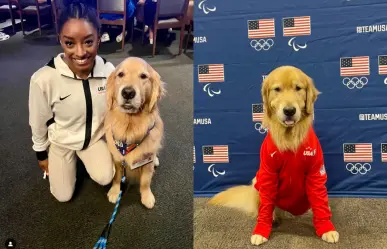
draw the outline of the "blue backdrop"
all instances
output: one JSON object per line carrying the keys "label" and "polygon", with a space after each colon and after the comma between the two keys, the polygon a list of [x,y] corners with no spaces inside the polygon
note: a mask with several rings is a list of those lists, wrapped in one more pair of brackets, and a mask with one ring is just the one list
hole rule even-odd
{"label": "blue backdrop", "polygon": [[273,69],[282,65],[293,65],[300,68],[314,79],[316,86],[322,93],[316,102],[315,119],[315,129],[323,148],[328,179],[327,187],[330,195],[343,196],[387,196],[387,153],[387,146],[382,145],[387,142],[387,4],[382,0],[326,0],[322,1],[288,0],[267,1],[243,0],[238,2],[229,0],[195,0],[194,115],[194,195],[211,195],[234,185],[247,184],[254,176],[259,166],[259,148],[267,132],[260,127],[261,98],[260,91],[263,78]]}

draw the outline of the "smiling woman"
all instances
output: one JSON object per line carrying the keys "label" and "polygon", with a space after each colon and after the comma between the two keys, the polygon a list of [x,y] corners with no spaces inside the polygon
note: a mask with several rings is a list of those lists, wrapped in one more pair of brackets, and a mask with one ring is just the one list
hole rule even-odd
{"label": "smiling woman", "polygon": [[53,58],[44,66],[32,75],[30,84],[29,105],[29,121],[32,132],[33,150],[36,151],[39,167],[49,176],[50,190],[53,196],[61,202],[69,201],[72,197],[75,188],[76,176],[76,155],[80,158],[92,179],[101,185],[106,185],[110,183],[115,172],[111,155],[103,138],[104,133],[103,124],[106,111],[106,80],[115,68],[110,62],[97,55],[99,42],[99,31],[100,27],[95,10],[82,3],[72,2],[62,13],[59,22],[60,42],[64,52]]}
{"label": "smiling woman", "polygon": [[64,52],[64,60],[71,70],[83,78],[88,76],[87,75],[91,72],[98,49],[99,41],[100,24],[95,10],[81,3],[73,3],[64,11],[60,17],[58,25],[59,27],[60,42]]}

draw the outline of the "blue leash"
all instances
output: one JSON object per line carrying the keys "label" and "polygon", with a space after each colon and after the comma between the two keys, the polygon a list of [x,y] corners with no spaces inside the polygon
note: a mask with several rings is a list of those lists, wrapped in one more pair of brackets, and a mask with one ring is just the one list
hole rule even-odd
{"label": "blue leash", "polygon": [[[121,180],[121,184],[119,196],[117,201],[111,218],[109,222],[105,227],[93,249],[106,249],[107,240],[110,233],[110,230],[113,222],[117,213],[121,198],[123,191],[126,189],[125,184],[126,177],[125,176],[126,173],[125,166],[127,166],[125,161],[122,161],[121,166],[122,164],[123,170],[123,176]],[[115,144],[120,153],[124,156],[128,153],[133,150],[144,140],[146,136],[142,139],[140,143],[130,144],[125,143],[127,142],[118,141],[113,137],[114,141],[115,139]],[[151,128],[149,128],[146,135],[148,135],[151,129],[152,130],[155,126],[155,122],[153,122],[153,124]]]}
{"label": "blue leash", "polygon": [[[113,213],[109,222],[105,227],[93,249],[106,249],[107,241],[108,238],[110,234],[110,230],[113,222],[114,222],[118,209],[122,195],[123,191],[125,188],[124,184],[126,179],[125,175],[124,175],[121,180],[121,188]],[[125,173],[125,168],[124,171]]]}

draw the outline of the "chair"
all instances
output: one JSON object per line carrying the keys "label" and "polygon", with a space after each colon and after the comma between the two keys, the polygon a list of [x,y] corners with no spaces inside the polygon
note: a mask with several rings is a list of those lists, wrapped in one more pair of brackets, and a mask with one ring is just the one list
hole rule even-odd
{"label": "chair", "polygon": [[[125,38],[126,25],[127,13],[127,0],[97,0],[97,13],[99,18],[100,18],[101,24],[122,26],[122,32],[123,36],[122,41],[122,50],[124,50]],[[101,19],[100,14],[116,14],[123,15],[123,16],[122,20],[121,18],[116,20],[107,20],[102,18]]]}
{"label": "chair", "polygon": [[189,26],[188,33],[184,50],[184,52],[185,54],[188,46],[189,39],[192,34],[193,26],[194,8],[194,0],[189,0],[189,4],[186,17],[186,25],[188,25]]}
{"label": "chair", "polygon": [[21,22],[21,26],[23,34],[25,36],[25,32],[23,22],[23,17],[24,13],[25,15],[36,14],[38,23],[38,25],[40,36],[42,35],[41,22],[41,18],[39,17],[43,14],[51,13],[50,12],[52,6],[46,2],[48,1],[46,0],[10,0],[11,3],[15,3],[17,7],[17,13],[19,14]]}
{"label": "chair", "polygon": [[[184,37],[185,32],[186,16],[189,0],[158,0],[157,5],[154,24],[153,50],[152,54],[154,57],[156,48],[157,30],[159,29],[180,28],[180,38],[179,51],[178,55],[181,55],[182,51],[182,45]],[[159,20],[159,18],[164,18],[167,17],[173,17],[165,20]]]}
{"label": "chair", "polygon": [[58,20],[62,10],[66,7],[65,6],[63,2],[63,0],[51,0],[53,16],[56,34],[57,34],[57,39],[59,42],[59,33]]}
{"label": "chair", "polygon": [[16,5],[10,4],[12,3],[8,0],[0,0],[0,12],[5,12],[5,11],[9,12],[12,24],[13,31],[15,34],[15,20],[13,14],[13,10],[15,10],[17,8]]}
{"label": "chair", "polygon": [[[155,56],[156,40],[157,34],[157,30],[159,29],[180,28],[180,35],[179,56],[182,52],[182,43],[184,38],[184,34],[186,22],[186,18],[189,0],[157,0],[157,6],[155,16],[154,24],[154,28],[153,49],[152,56]],[[136,17],[138,21],[144,23],[144,6],[138,6]],[[144,43],[145,29],[145,24],[143,30],[142,39]],[[166,17],[170,18],[168,19],[159,20],[159,18],[164,18]]]}

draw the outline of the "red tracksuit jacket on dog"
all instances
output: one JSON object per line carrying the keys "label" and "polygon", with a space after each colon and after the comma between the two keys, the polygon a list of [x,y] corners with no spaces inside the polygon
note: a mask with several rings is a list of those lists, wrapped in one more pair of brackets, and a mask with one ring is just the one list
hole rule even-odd
{"label": "red tracksuit jacket on dog", "polygon": [[269,132],[262,144],[260,156],[260,168],[255,176],[257,181],[254,187],[259,191],[260,197],[259,214],[257,219],[257,223],[253,233],[268,238],[271,232],[273,212],[275,206],[294,215],[299,215],[304,214],[310,207],[313,212],[313,224],[315,228],[317,236],[321,237],[325,233],[336,229],[330,220],[331,216],[331,212],[328,205],[328,197],[325,184],[327,179],[324,164],[323,154],[321,146],[313,128],[310,128],[305,140],[296,153],[290,152],[286,152],[280,153],[273,142]]}

